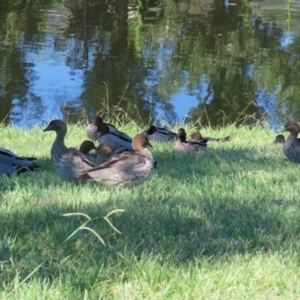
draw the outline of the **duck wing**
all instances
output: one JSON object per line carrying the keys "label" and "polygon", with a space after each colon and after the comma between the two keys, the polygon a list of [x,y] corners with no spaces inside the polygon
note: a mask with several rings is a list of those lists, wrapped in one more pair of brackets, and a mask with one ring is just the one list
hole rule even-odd
{"label": "duck wing", "polygon": [[188,143],[195,147],[207,147],[207,145],[209,140],[207,138],[203,138],[200,142],[196,142],[192,141],[186,142]]}
{"label": "duck wing", "polygon": [[86,179],[100,181],[106,181],[115,176],[126,173],[128,178],[132,174],[138,169],[143,167],[146,163],[146,159],[145,157],[134,152],[127,151],[113,157],[113,158],[97,167],[89,169],[84,173],[78,176],[77,178],[82,179]]}
{"label": "duck wing", "polygon": [[37,166],[36,164],[31,161],[36,160],[36,158],[32,157],[25,157],[19,156],[11,151],[3,148],[0,148],[0,162],[5,164],[17,166],[23,166],[32,167]]}
{"label": "duck wing", "polygon": [[227,137],[220,138],[204,137],[200,140],[203,141],[201,140],[206,139],[210,142],[214,142],[212,141],[218,142],[222,142],[231,141],[231,137],[229,136],[225,136]]}
{"label": "duck wing", "polygon": [[125,148],[126,150],[133,151],[132,144],[132,139],[128,137],[127,137],[119,132],[110,132],[100,136],[98,139],[99,143],[105,143],[109,144],[112,148],[116,149],[120,149]]}

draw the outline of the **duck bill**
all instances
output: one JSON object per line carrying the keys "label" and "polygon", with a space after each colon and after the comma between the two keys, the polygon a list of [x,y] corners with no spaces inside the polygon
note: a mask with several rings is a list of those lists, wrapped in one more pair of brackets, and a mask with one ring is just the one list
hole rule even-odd
{"label": "duck bill", "polygon": [[53,130],[52,126],[50,124],[42,131],[44,132]]}
{"label": "duck bill", "polygon": [[47,126],[49,127],[46,127],[43,131],[43,132],[50,131],[51,131],[51,127]]}

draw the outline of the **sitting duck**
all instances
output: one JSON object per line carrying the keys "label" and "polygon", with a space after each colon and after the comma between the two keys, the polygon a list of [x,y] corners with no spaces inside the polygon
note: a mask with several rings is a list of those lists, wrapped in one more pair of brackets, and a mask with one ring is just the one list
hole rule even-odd
{"label": "sitting duck", "polygon": [[147,135],[150,141],[151,140],[161,142],[169,141],[173,141],[177,139],[178,135],[175,133],[171,131],[166,128],[162,127],[156,127],[155,125],[151,125],[148,129],[143,132],[143,134]]}
{"label": "sitting duck", "polygon": [[204,139],[200,142],[188,141],[186,141],[186,133],[184,128],[180,128],[178,131],[178,142],[177,140],[173,148],[176,153],[190,152],[194,152],[199,151],[199,149],[207,147],[207,144],[208,140]]}
{"label": "sitting duck", "polygon": [[77,176],[80,180],[89,181],[99,181],[110,186],[131,186],[143,183],[151,174],[155,164],[154,158],[151,152],[146,147],[152,147],[147,136],[143,134],[137,134],[132,141],[132,147],[134,151],[126,151],[113,157],[105,163],[90,169]]}
{"label": "sitting duck", "polygon": [[54,166],[59,176],[68,181],[78,181],[77,176],[83,172],[89,169],[97,166],[97,164],[91,161],[87,155],[85,155],[78,150],[74,148],[67,148],[64,141],[67,131],[67,127],[64,121],[57,119],[51,121],[48,126],[44,130],[44,132],[49,131],[56,131],[56,137],[52,146],[51,151],[51,158]]}
{"label": "sitting duck", "polygon": [[99,144],[106,143],[110,145],[113,148],[117,150],[120,149],[125,149],[131,151],[133,151],[132,144],[132,140],[129,136],[124,133],[119,131],[117,132],[111,132],[108,125],[104,123],[100,123],[99,125],[98,123],[98,129],[97,133],[99,133],[99,136],[97,140],[98,140]]}
{"label": "sitting duck", "polygon": [[9,150],[2,148],[0,148],[0,174],[4,175],[9,176],[15,173],[16,174],[18,175],[29,170],[33,171],[38,169],[40,166],[33,162],[32,161],[37,159],[33,157],[27,157],[19,156]]}
{"label": "sitting duck", "polygon": [[297,137],[300,131],[300,127],[299,127],[298,123],[297,123],[293,121],[290,121],[285,124],[283,131],[288,131],[291,133],[290,134],[286,140],[285,140],[283,148],[285,154],[287,158],[293,162],[298,163],[300,163],[300,142],[298,138]]}
{"label": "sitting duck", "polygon": [[133,150],[131,143],[132,143],[132,138],[130,137],[125,133],[117,130],[113,125],[106,123],[103,122],[102,118],[101,118],[97,116],[95,120],[94,126],[90,126],[91,124],[86,128],[86,131],[89,138],[93,140],[98,140],[99,144],[103,143],[107,143],[108,144],[113,148],[117,150],[118,149],[125,149],[130,151],[134,151]]}
{"label": "sitting duck", "polygon": [[[91,140],[97,140],[100,135],[98,131],[98,125],[104,122],[100,116],[96,116],[94,123],[90,124],[86,127],[86,131],[87,137]],[[117,128],[113,125],[109,123],[104,123],[109,127],[109,131],[112,132],[119,132]]]}

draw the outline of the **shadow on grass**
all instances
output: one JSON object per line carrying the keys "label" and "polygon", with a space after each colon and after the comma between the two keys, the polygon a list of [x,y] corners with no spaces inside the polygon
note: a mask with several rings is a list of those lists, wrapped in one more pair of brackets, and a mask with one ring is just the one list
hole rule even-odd
{"label": "shadow on grass", "polygon": [[[65,184],[58,176],[52,177],[54,170],[49,159],[43,159],[38,162],[48,170],[45,174],[36,172],[31,176],[18,178],[10,184],[30,191],[30,182],[39,184],[38,179],[42,180],[41,187],[41,196],[37,195],[34,201],[30,200],[31,194],[24,196],[24,209],[17,209],[12,205],[7,203],[10,208],[0,213],[0,261],[3,262],[4,270],[0,276],[0,282],[10,282],[17,273],[23,279],[42,262],[44,263],[34,276],[56,279],[62,276],[72,278],[72,282],[85,289],[86,277],[99,280],[113,279],[118,273],[132,270],[137,260],[156,258],[162,264],[168,263],[178,266],[189,264],[199,257],[232,256],[239,254],[292,249],[300,250],[296,238],[300,230],[298,202],[274,197],[270,194],[249,194],[240,199],[232,194],[222,193],[222,189],[214,193],[206,186],[206,191],[199,193],[197,189],[201,190],[201,181],[204,176],[212,178],[220,168],[225,177],[231,172],[233,164],[245,166],[250,171],[265,167],[278,168],[278,164],[274,164],[271,159],[265,157],[254,159],[255,154],[250,151],[218,150],[201,153],[195,157],[160,152],[156,156],[163,166],[155,172],[154,179],[137,188],[131,189],[130,193],[94,185],[74,186],[66,184],[66,188],[71,187],[72,193],[68,202],[60,201],[59,196],[54,199],[43,198],[42,191]],[[117,208],[124,209],[125,213],[113,216],[109,219],[123,234],[118,234],[102,219],[96,219],[88,225],[103,238],[107,245],[105,248],[90,231],[82,230],[65,243],[67,237],[87,220],[82,217],[64,217],[63,213],[82,212],[93,218],[103,216]],[[83,194],[96,191],[92,202],[76,201],[76,193],[82,189]],[[294,180],[293,175],[289,173],[284,180],[290,181]],[[107,200],[101,201],[102,192],[108,194]],[[192,181],[191,172],[195,173],[198,181]],[[105,272],[99,272],[100,267],[105,265]],[[174,184],[174,179],[178,180],[182,185]],[[284,166],[287,162],[283,162],[280,166]],[[161,180],[163,185],[158,186]]]}
{"label": "shadow on grass", "polygon": [[[292,163],[283,158],[279,165],[274,160],[273,156],[268,155],[268,151],[277,152],[281,150],[274,147],[270,147],[260,151],[256,149],[238,149],[230,148],[224,149],[220,148],[216,149],[205,149],[195,153],[189,153],[177,154],[173,152],[163,151],[165,152],[157,152],[155,156],[158,164],[158,171],[162,177],[165,173],[164,166],[167,165],[172,166],[167,169],[167,175],[175,179],[187,177],[194,172],[199,176],[213,176],[217,173],[222,173],[223,176],[245,170],[249,172],[265,168],[276,171],[285,164],[289,164]],[[180,167],[184,164],[184,168]]]}
{"label": "shadow on grass", "polygon": [[[5,262],[6,269],[0,277],[2,282],[8,282],[15,276],[17,271],[21,278],[25,278],[36,266],[43,262],[44,266],[36,273],[43,278],[57,278],[63,274],[76,278],[84,284],[84,280],[77,277],[78,272],[85,273],[88,269],[92,277],[98,277],[99,266],[104,265],[106,273],[101,275],[102,279],[109,278],[115,274],[116,270],[120,271],[133,268],[135,261],[147,257],[157,257],[161,264],[170,263],[178,266],[192,262],[196,258],[202,256],[208,257],[221,255],[232,256],[237,254],[252,253],[258,251],[275,251],[293,249],[298,250],[298,244],[294,237],[300,232],[299,213],[291,213],[284,210],[280,199],[265,203],[260,199],[249,199],[251,204],[241,203],[224,198],[215,199],[205,198],[198,199],[199,205],[185,203],[184,197],[179,197],[170,201],[163,199],[159,202],[153,203],[150,197],[139,198],[137,194],[133,200],[116,204],[120,208],[125,209],[125,213],[111,217],[112,224],[122,232],[121,236],[114,232],[107,223],[100,219],[95,220],[89,225],[105,240],[107,247],[103,246],[90,231],[80,231],[66,243],[66,238],[86,220],[81,217],[62,217],[65,212],[82,211],[92,217],[103,216],[114,208],[114,200],[99,204],[72,206],[62,206],[56,203],[48,204],[21,212],[2,215],[0,222],[0,261]],[[289,203],[290,207],[299,210],[299,203]]]}

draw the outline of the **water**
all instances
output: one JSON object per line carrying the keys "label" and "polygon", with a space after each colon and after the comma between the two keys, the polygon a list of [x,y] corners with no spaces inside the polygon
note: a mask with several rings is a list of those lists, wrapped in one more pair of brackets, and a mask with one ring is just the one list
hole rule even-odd
{"label": "water", "polygon": [[91,119],[99,111],[114,119],[122,118],[127,115],[141,123],[160,121],[171,123],[198,123],[205,125],[221,126],[229,123],[246,121],[248,115],[269,120],[271,128],[278,128],[290,118],[299,121],[300,105],[299,96],[300,64],[299,35],[300,1],[214,1],[112,1],[26,1],[1,0],[0,7],[0,119],[26,129],[58,117],[76,121],[86,113]]}

